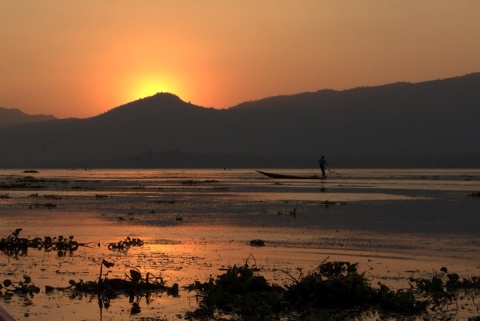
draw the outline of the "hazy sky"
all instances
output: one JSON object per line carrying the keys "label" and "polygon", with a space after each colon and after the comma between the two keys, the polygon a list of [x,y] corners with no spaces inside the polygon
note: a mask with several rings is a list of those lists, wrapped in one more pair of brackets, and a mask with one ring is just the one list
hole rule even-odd
{"label": "hazy sky", "polygon": [[402,81],[416,82],[462,75],[480,70],[480,1],[474,0],[276,0],[268,1],[246,0],[236,1],[88,0],[76,1],[54,0],[0,0],[0,106],[20,109],[29,114],[52,114],[58,117],[90,117],[131,101],[160,92],[173,92],[182,99],[204,107],[227,108],[242,102],[282,94],[289,94],[322,89],[343,89]]}

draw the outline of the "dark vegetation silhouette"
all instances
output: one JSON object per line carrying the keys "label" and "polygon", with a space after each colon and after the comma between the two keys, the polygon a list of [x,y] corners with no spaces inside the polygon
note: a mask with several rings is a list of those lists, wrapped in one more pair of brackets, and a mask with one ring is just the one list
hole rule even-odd
{"label": "dark vegetation silhouette", "polygon": [[66,119],[16,126],[0,130],[1,167],[193,167],[316,167],[320,155],[325,154],[334,167],[480,167],[480,150],[478,146],[480,110],[480,72],[460,77],[417,83],[397,83],[374,87],[364,87],[341,91],[329,90],[274,97],[243,103],[228,109],[219,110],[197,106],[183,101],[175,95],[162,93],[126,104],[95,117],[84,119]]}

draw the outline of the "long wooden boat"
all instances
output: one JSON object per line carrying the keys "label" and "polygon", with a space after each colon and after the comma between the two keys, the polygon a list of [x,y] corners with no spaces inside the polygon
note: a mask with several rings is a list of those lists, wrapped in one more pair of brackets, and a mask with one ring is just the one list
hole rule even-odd
{"label": "long wooden boat", "polygon": [[293,175],[274,173],[266,172],[257,170],[257,172],[271,178],[278,179],[321,179],[321,177],[316,175],[308,176],[303,176]]}

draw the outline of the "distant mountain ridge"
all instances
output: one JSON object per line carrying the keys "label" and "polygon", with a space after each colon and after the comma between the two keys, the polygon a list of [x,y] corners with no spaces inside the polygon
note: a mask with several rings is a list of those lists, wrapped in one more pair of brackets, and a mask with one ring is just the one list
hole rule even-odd
{"label": "distant mountain ridge", "polygon": [[54,120],[57,118],[51,115],[30,115],[26,114],[19,109],[11,108],[6,108],[0,107],[0,128],[4,128],[17,125],[38,122]]}
{"label": "distant mountain ridge", "polygon": [[317,160],[323,153],[333,167],[480,167],[480,149],[477,142],[480,135],[480,72],[464,76],[419,83],[397,83],[374,87],[362,87],[342,91],[328,90],[267,98],[220,110],[198,106],[185,102],[173,94],[162,93],[123,105],[95,117],[84,119],[68,119],[37,123],[0,130],[0,136],[6,137],[0,143],[0,148],[10,151],[0,158],[0,167],[245,167],[318,167]]}

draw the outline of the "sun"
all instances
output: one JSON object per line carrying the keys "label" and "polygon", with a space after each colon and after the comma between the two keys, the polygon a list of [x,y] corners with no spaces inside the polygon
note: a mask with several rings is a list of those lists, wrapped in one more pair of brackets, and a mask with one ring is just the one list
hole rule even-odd
{"label": "sun", "polygon": [[159,84],[153,83],[148,83],[138,88],[140,89],[136,90],[134,96],[137,96],[134,98],[141,98],[148,97],[160,92],[170,92],[164,88],[166,87]]}
{"label": "sun", "polygon": [[135,77],[131,80],[128,91],[127,98],[131,101],[147,97],[152,96],[158,93],[171,93],[177,95],[182,94],[178,91],[180,91],[180,87],[175,79],[171,77],[162,76],[154,75],[144,75]]}

